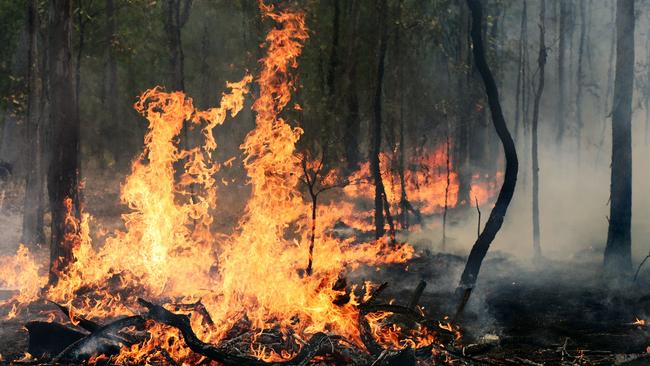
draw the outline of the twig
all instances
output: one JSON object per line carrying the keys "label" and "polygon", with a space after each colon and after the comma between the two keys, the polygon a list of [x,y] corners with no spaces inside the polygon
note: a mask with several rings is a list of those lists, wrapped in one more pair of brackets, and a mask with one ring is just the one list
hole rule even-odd
{"label": "twig", "polygon": [[478,213],[477,233],[477,239],[480,235],[481,225],[481,212],[479,206],[478,200],[476,194],[475,197],[476,209]]}

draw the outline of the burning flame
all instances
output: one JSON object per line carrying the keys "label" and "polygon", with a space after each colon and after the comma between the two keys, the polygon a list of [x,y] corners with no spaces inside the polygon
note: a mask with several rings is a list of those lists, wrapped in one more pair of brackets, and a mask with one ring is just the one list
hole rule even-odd
{"label": "burning flame", "polygon": [[[45,290],[43,296],[68,306],[72,320],[78,313],[87,318],[105,319],[133,314],[138,296],[171,303],[193,303],[200,300],[213,319],[213,324],[206,323],[197,312],[192,314],[191,322],[199,337],[206,342],[219,343],[240,323],[251,329],[250,353],[266,361],[290,358],[298,349],[279,351],[268,349],[256,341],[268,329],[279,329],[286,343],[295,344],[317,332],[335,332],[361,345],[357,328],[358,309],[353,287],[348,289],[335,286],[343,272],[362,265],[405,261],[415,255],[411,246],[389,246],[385,240],[369,243],[353,243],[353,239],[337,239],[325,231],[334,224],[335,216],[323,213],[316,237],[312,275],[305,275],[310,235],[310,206],[303,200],[298,186],[301,173],[300,158],[295,149],[303,130],[292,126],[279,115],[290,102],[295,83],[290,71],[298,66],[297,59],[308,36],[303,13],[279,9],[259,2],[263,15],[278,24],[268,33],[264,46],[267,50],[258,78],[259,95],[253,106],[256,115],[256,127],[246,137],[241,147],[251,193],[236,233],[225,238],[211,232],[218,200],[215,175],[223,166],[211,158],[217,146],[212,130],[242,110],[252,77],[246,74],[241,81],[227,84],[230,91],[223,95],[219,106],[206,110],[195,109],[192,99],[180,91],[168,92],[158,86],[143,93],[133,107],[150,123],[143,152],[133,161],[130,174],[122,185],[120,198],[130,211],[122,216],[125,230],[111,233],[98,249],[92,244],[90,233],[91,216],[84,212],[78,220],[72,212],[72,201],[67,199],[66,244],[73,248],[73,258],[58,274],[58,282]],[[0,280],[3,285],[20,291],[14,299],[14,316],[22,305],[38,299],[46,280],[29,251],[21,246],[15,256],[0,259]],[[148,321],[146,330],[153,335],[145,341],[122,350],[116,362],[146,362],[153,357],[161,357],[162,350],[175,359],[195,363],[200,362],[183,343],[177,330]],[[200,129],[203,144],[186,149],[179,148],[180,133],[185,126]],[[334,304],[342,297],[349,296],[349,302]],[[422,336],[416,343],[428,340],[430,336]],[[92,362],[104,359],[99,354]]]}

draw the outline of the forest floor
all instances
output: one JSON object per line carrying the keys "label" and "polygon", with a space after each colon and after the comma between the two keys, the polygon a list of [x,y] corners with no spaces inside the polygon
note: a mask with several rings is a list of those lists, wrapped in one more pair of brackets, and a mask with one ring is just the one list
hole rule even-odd
{"label": "forest floor", "polygon": [[[650,319],[650,270],[643,271],[637,284],[612,289],[600,275],[600,263],[596,261],[582,263],[551,261],[544,261],[534,266],[512,257],[494,251],[485,261],[478,285],[460,323],[463,331],[462,344],[466,346],[466,354],[474,358],[478,364],[499,365],[650,365],[650,326],[632,324],[637,319]],[[381,296],[382,300],[408,299],[420,280],[425,280],[428,285],[420,301],[428,317],[440,319],[453,312],[452,293],[464,265],[464,258],[450,254],[425,252],[405,264],[385,266],[378,270],[372,269],[360,270],[350,276],[351,281],[369,280],[390,283]],[[89,207],[104,207],[104,211],[92,210],[101,233],[119,227],[118,189],[113,185],[95,181],[86,198]],[[27,312],[15,319],[0,322],[0,364],[20,358],[27,349],[27,333],[23,325],[36,315]],[[7,254],[14,251],[20,239],[20,192],[6,191],[1,209],[0,254]],[[10,293],[0,289],[0,301]],[[114,206],[101,204],[107,201],[116,202]]]}

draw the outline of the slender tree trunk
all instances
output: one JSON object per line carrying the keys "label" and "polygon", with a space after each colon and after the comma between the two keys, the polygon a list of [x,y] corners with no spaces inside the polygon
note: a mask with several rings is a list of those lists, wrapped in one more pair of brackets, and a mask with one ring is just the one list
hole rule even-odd
{"label": "slender tree trunk", "polygon": [[470,193],[472,176],[469,165],[470,129],[471,120],[473,116],[472,112],[475,106],[470,80],[472,67],[470,52],[469,41],[470,15],[460,0],[461,6],[459,17],[460,31],[458,42],[458,51],[457,60],[460,71],[458,75],[457,86],[458,116],[459,120],[457,125],[454,162],[457,168],[459,189],[457,196],[458,206],[463,207],[467,205],[471,206]]}
{"label": "slender tree trunk", "polygon": [[120,164],[123,156],[123,148],[119,142],[119,138],[122,136],[120,123],[121,119],[118,102],[118,88],[116,50],[117,32],[115,8],[115,0],[105,0],[106,16],[106,36],[107,46],[105,51],[104,78],[104,85],[102,105],[107,117],[103,127],[104,136],[116,136],[118,141],[112,140],[104,150],[110,152],[116,164]]}
{"label": "slender tree trunk", "polygon": [[350,0],[350,17],[351,21],[349,25],[348,37],[350,40],[350,45],[347,53],[346,62],[347,68],[346,72],[347,76],[345,82],[345,114],[343,140],[347,165],[347,171],[351,172],[355,171],[360,160],[360,153],[359,148],[360,142],[359,138],[360,132],[360,120],[358,95],[356,75],[357,73],[357,55],[358,37],[357,30],[359,22],[359,0]]}
{"label": "slender tree trunk", "polygon": [[333,0],[334,9],[332,29],[332,43],[330,49],[329,63],[328,67],[327,82],[329,96],[331,105],[333,108],[336,92],[336,78],[338,66],[338,55],[340,26],[341,0]]}
{"label": "slender tree trunk", "polygon": [[513,134],[516,138],[519,134],[520,120],[523,101],[522,100],[522,91],[525,87],[525,78],[524,52],[524,48],[528,46],[524,42],[524,36],[527,26],[527,4],[526,0],[523,0],[522,5],[523,6],[520,27],[520,35],[518,47],[518,59],[517,68],[515,108],[515,122]]}
{"label": "slender tree trunk", "polygon": [[380,164],[380,158],[382,134],[382,98],[385,60],[387,48],[387,0],[381,0],[381,4],[379,24],[380,34],[378,53],[378,60],[376,77],[375,94],[373,100],[372,148],[370,160],[370,166],[375,188],[375,233],[377,239],[384,235],[384,217],[383,212],[385,191],[381,175]]}
{"label": "slender tree trunk", "polygon": [[28,148],[27,153],[29,163],[27,169],[22,232],[22,243],[31,247],[45,243],[45,238],[43,218],[44,211],[43,140],[43,124],[42,120],[43,106],[43,89],[41,55],[41,47],[39,38],[40,24],[40,19],[37,0],[29,0],[27,4],[28,10],[28,31],[29,41],[28,64],[28,93],[27,124],[26,128],[28,136],[27,140]]}
{"label": "slender tree trunk", "polygon": [[48,187],[52,220],[50,255],[51,260],[50,269],[50,283],[56,283],[59,272],[63,270],[72,259],[72,248],[71,243],[66,243],[64,237],[66,230],[66,225],[65,221],[66,209],[64,202],[65,198],[71,198],[75,206],[73,213],[79,216],[78,207],[78,169],[79,135],[80,124],[76,106],[75,83],[75,76],[72,57],[71,42],[72,25],[71,10],[71,0],[50,0],[49,21],[49,57],[50,119],[52,126],[51,160],[49,164]]}
{"label": "slender tree trunk", "polygon": [[612,121],[612,154],[611,177],[610,212],[607,243],[604,256],[605,271],[618,278],[628,277],[632,270],[631,256],[632,170],[631,124],[635,58],[634,43],[634,27],[635,23],[634,0],[617,0],[616,17],[616,71],[614,85],[614,95]]}
{"label": "slender tree trunk", "polygon": [[648,37],[646,43],[646,52],[647,50],[646,59],[646,86],[645,97],[645,114],[646,118],[645,123],[645,144],[648,145],[650,144],[650,37]]}
{"label": "slender tree trunk", "polygon": [[556,115],[557,125],[557,142],[561,144],[565,130],[565,117],[566,113],[565,109],[566,93],[566,79],[565,70],[566,60],[568,24],[569,20],[569,12],[568,7],[571,5],[566,1],[561,0],[560,3],[559,38],[558,51],[558,69],[557,73],[558,77],[558,94]]}
{"label": "slender tree trunk", "polygon": [[584,75],[583,56],[585,52],[586,28],[587,17],[586,16],[586,5],[585,0],[579,0],[580,20],[580,34],[578,55],[577,76],[576,111],[576,144],[577,148],[576,155],[578,164],[580,164],[581,156],[581,144],[583,123],[582,108],[583,97]]}
{"label": "slender tree trunk", "polygon": [[501,227],[510,202],[513,196],[516,184],[518,168],[518,160],[514,142],[510,134],[500,105],[498,89],[486,60],[483,42],[481,34],[482,8],[480,0],[466,0],[471,11],[472,19],[471,38],[473,47],[472,49],[476,66],[482,78],[487,96],[493,124],[503,146],[506,162],[504,181],[494,206],[491,211],[483,230],[474,244],[470,253],[457,290],[460,300],[457,316],[461,314],[475,284],[479,273],[482,262],[491,244]]}
{"label": "slender tree trunk", "polygon": [[539,170],[538,147],[538,126],[540,107],[540,103],[544,88],[545,68],[547,53],[545,42],[545,16],[546,0],[542,0],[540,5],[539,26],[540,35],[539,42],[538,69],[538,79],[537,88],[535,95],[531,134],[532,138],[532,212],[533,234],[533,246],[535,258],[540,259],[542,254],[540,242],[539,198]]}

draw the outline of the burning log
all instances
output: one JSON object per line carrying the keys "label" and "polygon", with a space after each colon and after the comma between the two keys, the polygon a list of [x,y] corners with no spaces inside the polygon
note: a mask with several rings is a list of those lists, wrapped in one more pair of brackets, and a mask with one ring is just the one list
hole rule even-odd
{"label": "burning log", "polygon": [[123,329],[133,327],[137,330],[144,330],[144,318],[140,316],[132,316],[120,319],[101,327],[89,335],[71,344],[58,354],[52,361],[56,363],[64,361],[79,361],[86,360],[93,356],[100,355],[110,355],[119,353],[120,349],[125,346],[129,346],[141,342],[141,338],[117,334]]}
{"label": "burning log", "polygon": [[58,323],[51,323],[39,321],[25,323],[25,328],[27,329],[29,336],[27,352],[35,357],[41,358],[45,358],[60,354],[65,349],[70,345],[84,338],[87,335],[83,333]]}
{"label": "burning log", "polygon": [[156,321],[175,328],[180,331],[187,345],[192,351],[212,360],[219,362],[225,365],[265,366],[270,365],[303,366],[308,364],[321,350],[325,346],[329,346],[333,348],[332,339],[323,333],[316,333],[312,337],[303,347],[301,351],[291,360],[280,362],[268,362],[251,357],[232,355],[217,347],[203,342],[198,338],[192,329],[188,317],[180,314],[174,314],[161,306],[154,304],[142,299],[138,299],[139,303],[143,306],[148,309],[148,317]]}

